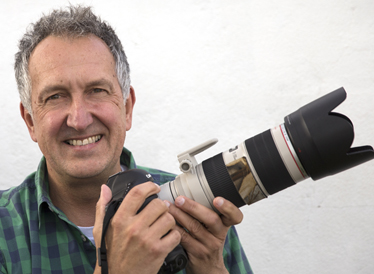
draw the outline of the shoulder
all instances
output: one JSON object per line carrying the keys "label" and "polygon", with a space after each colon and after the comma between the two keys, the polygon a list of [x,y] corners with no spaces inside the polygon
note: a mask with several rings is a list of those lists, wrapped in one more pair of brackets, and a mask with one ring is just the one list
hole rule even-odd
{"label": "shoulder", "polygon": [[0,191],[0,224],[1,228],[0,233],[0,239],[12,239],[17,235],[17,231],[23,231],[24,227],[28,225],[31,218],[36,218],[38,210],[38,199],[37,190],[34,178],[32,174],[25,179],[23,183],[18,186],[11,188],[7,190]]}
{"label": "shoulder", "polygon": [[6,190],[0,190],[0,213],[3,208],[5,208],[11,206],[15,204],[27,202],[25,201],[28,200],[28,196],[35,194],[36,189],[35,178],[35,173],[31,173],[20,185],[8,189]]}
{"label": "shoulder", "polygon": [[37,192],[34,178],[34,174],[31,174],[18,186],[5,190],[0,190],[0,269],[0,273],[3,273],[5,265],[15,259],[19,258],[23,259],[19,254],[17,250],[20,250],[28,244],[27,237],[28,233],[24,231],[32,225],[36,231],[37,227],[36,222],[32,223],[29,220],[35,220],[37,213]]}
{"label": "shoulder", "polygon": [[167,182],[174,180],[174,179],[176,176],[175,174],[164,171],[158,169],[140,166],[137,166],[137,168],[142,169],[146,171],[151,174],[156,183],[161,185]]}
{"label": "shoulder", "polygon": [[1,220],[0,225],[1,225],[0,238],[4,237],[9,238],[16,228],[23,229],[23,226],[26,226],[30,218],[36,214],[38,210],[38,198],[37,189],[34,178],[33,174],[25,179],[19,186],[13,187],[7,190],[0,191],[0,216]]}

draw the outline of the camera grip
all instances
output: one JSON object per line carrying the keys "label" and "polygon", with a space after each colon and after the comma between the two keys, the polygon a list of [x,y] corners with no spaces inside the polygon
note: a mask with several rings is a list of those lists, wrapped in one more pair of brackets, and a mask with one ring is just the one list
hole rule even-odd
{"label": "camera grip", "polygon": [[[154,180],[148,172],[140,169],[133,169],[118,173],[109,177],[107,184],[112,191],[112,199],[108,206],[104,221],[102,239],[102,248],[98,250],[99,266],[103,265],[107,272],[105,241],[105,235],[106,229],[104,230],[108,225],[110,220],[113,216],[122,202],[124,198],[134,186],[150,181],[154,182]],[[179,244],[166,257],[163,264],[157,274],[174,274],[185,268],[188,261],[188,257],[183,247]],[[145,201],[137,212],[138,213],[146,207],[153,199],[158,198],[157,194],[153,194],[145,199]],[[102,273],[107,273],[102,267]]]}

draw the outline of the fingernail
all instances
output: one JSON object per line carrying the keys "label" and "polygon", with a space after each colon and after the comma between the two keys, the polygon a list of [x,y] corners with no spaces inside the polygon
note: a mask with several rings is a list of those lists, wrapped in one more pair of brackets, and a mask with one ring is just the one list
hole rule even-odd
{"label": "fingernail", "polygon": [[181,206],[185,203],[185,199],[182,197],[177,197],[175,201],[175,203],[177,206]]}
{"label": "fingernail", "polygon": [[224,201],[222,198],[217,198],[216,200],[216,204],[219,208],[220,207],[223,205]]}
{"label": "fingernail", "polygon": [[170,202],[166,200],[163,201],[169,209],[170,206]]}
{"label": "fingernail", "polygon": [[157,183],[153,183],[158,187],[159,190],[160,188],[160,187]]}

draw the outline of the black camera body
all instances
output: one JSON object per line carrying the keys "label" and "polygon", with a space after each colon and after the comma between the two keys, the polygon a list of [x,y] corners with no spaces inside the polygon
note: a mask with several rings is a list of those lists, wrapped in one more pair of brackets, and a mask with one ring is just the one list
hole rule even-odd
{"label": "black camera body", "polygon": [[[128,193],[134,186],[150,181],[154,182],[154,180],[150,174],[144,170],[138,169],[133,169],[118,173],[109,177],[107,183],[108,187],[112,190],[112,199],[110,203],[116,203],[116,210],[118,207]],[[159,274],[173,274],[185,268],[188,261],[188,257],[183,247],[179,244],[169,253],[165,259],[163,264],[158,273]],[[158,198],[158,196],[154,194],[146,198],[145,202],[143,204],[137,213],[144,209],[153,199]]]}

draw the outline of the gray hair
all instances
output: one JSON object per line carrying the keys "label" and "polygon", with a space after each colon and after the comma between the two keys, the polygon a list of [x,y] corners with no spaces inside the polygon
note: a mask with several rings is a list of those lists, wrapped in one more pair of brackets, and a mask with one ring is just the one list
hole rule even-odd
{"label": "gray hair", "polygon": [[83,37],[92,34],[103,40],[109,48],[114,58],[116,65],[115,69],[120,86],[122,90],[124,101],[128,97],[130,89],[130,71],[128,62],[121,43],[115,32],[109,24],[101,19],[93,13],[90,7],[74,6],[69,6],[66,11],[62,9],[52,11],[49,15],[43,15],[35,24],[31,24],[27,31],[19,43],[19,50],[15,56],[15,63],[14,67],[16,80],[21,101],[23,105],[32,116],[31,95],[31,81],[29,73],[29,61],[31,54],[37,45],[44,39],[49,36]]}

